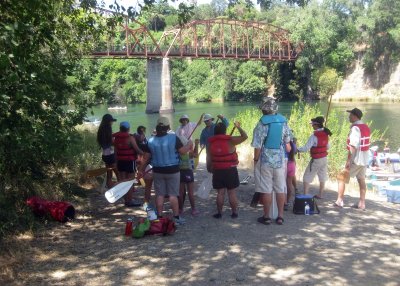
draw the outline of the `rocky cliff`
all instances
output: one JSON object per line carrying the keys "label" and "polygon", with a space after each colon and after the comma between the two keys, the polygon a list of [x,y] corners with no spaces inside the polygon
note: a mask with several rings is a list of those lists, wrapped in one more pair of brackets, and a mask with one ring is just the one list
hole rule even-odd
{"label": "rocky cliff", "polygon": [[336,101],[373,101],[377,102],[390,101],[400,101],[400,64],[393,66],[379,69],[377,73],[373,75],[366,75],[363,67],[360,61],[357,61],[351,73],[345,79],[340,89],[334,94],[332,99]]}

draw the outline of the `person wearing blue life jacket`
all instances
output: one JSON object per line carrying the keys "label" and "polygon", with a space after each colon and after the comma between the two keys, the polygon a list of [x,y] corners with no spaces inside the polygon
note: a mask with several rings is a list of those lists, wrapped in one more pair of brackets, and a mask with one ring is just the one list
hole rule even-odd
{"label": "person wearing blue life jacket", "polygon": [[148,139],[148,149],[149,153],[145,153],[144,158],[138,173],[140,179],[145,171],[145,167],[150,160],[153,167],[153,173],[154,187],[156,195],[156,206],[159,216],[162,215],[165,196],[169,196],[169,200],[173,213],[175,223],[180,225],[185,223],[185,221],[179,214],[179,207],[178,200],[180,185],[180,169],[179,165],[180,161],[179,155],[189,152],[194,147],[191,140],[185,147],[176,134],[170,131],[170,124],[168,118],[164,117],[160,117],[157,122],[156,131],[156,135]]}
{"label": "person wearing blue life jacket", "polygon": [[[211,166],[211,162],[209,154],[209,145],[208,138],[209,138],[214,135],[215,123],[213,123],[214,119],[211,114],[205,114],[203,118],[203,122],[205,123],[205,127],[202,131],[200,137],[200,145],[202,149],[206,147],[206,164],[207,170],[210,174],[212,171]],[[227,128],[229,124],[229,122],[222,114],[216,116],[222,121],[222,122]]]}
{"label": "person wearing blue life jacket", "polygon": [[271,224],[272,220],[269,216],[272,199],[272,191],[276,192],[276,197],[278,209],[278,216],[276,220],[277,225],[282,225],[284,221],[283,217],[284,209],[284,204],[286,200],[286,179],[285,152],[291,151],[290,142],[290,130],[287,124],[286,118],[282,115],[277,113],[278,105],[273,97],[266,97],[259,107],[262,111],[263,115],[253,131],[253,140],[251,145],[254,149],[254,162],[255,190],[259,195],[259,200],[263,206],[263,216],[257,219],[258,222],[267,225]]}

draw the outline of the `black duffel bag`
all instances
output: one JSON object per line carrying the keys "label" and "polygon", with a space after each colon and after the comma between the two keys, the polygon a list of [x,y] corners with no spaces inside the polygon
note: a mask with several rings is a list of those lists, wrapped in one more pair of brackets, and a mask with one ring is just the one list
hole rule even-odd
{"label": "black duffel bag", "polygon": [[302,195],[300,194],[295,196],[295,198],[293,206],[293,213],[296,214],[305,214],[305,205],[308,204],[310,208],[310,215],[315,214],[319,214],[320,212],[315,199],[312,195]]}

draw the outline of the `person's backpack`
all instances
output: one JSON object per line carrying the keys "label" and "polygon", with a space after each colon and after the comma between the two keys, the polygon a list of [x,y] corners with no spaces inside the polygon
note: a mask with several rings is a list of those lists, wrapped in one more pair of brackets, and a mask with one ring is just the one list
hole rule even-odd
{"label": "person's backpack", "polygon": [[151,235],[166,235],[173,234],[176,230],[175,222],[169,218],[165,217],[163,217],[156,220],[151,221],[150,226],[150,227],[146,232],[146,234]]}
{"label": "person's backpack", "polygon": [[320,212],[315,199],[312,195],[302,195],[300,194],[295,196],[295,198],[293,206],[293,213],[296,214],[305,214],[305,205],[308,204],[310,208],[310,215],[315,214],[319,214]]}

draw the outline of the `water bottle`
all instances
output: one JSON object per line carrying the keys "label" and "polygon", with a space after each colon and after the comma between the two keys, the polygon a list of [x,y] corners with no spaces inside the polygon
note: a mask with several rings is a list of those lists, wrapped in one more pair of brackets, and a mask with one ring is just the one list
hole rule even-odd
{"label": "water bottle", "polygon": [[305,204],[304,212],[306,212],[303,214],[307,215],[310,215],[310,207],[308,203],[306,201]]}
{"label": "water bottle", "polygon": [[147,211],[147,218],[151,221],[156,220],[157,218],[157,214],[155,210],[153,209],[154,208],[148,207],[146,211]]}

